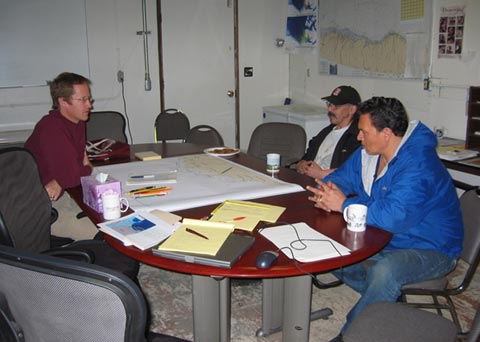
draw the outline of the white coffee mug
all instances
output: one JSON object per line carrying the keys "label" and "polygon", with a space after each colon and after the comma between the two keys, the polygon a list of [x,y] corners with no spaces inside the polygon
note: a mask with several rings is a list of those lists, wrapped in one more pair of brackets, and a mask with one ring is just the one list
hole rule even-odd
{"label": "white coffee mug", "polygon": [[365,231],[366,227],[367,212],[368,210],[367,206],[360,204],[353,204],[346,207],[343,213],[344,218],[347,223],[347,229],[354,232],[360,232]]}
{"label": "white coffee mug", "polygon": [[122,213],[127,211],[129,207],[129,204],[127,199],[119,196],[117,193],[110,193],[102,195],[103,216],[105,220],[111,220],[115,219],[120,218],[121,214]]}
{"label": "white coffee mug", "polygon": [[279,171],[280,169],[280,154],[276,153],[270,153],[266,155],[267,159],[267,171],[270,172],[274,173]]}

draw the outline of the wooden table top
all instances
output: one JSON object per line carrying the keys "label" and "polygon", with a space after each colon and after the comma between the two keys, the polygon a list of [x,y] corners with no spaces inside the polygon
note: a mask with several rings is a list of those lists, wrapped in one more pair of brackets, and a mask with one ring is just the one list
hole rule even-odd
{"label": "wooden table top", "polygon": [[[252,246],[231,269],[208,266],[169,259],[154,255],[151,250],[142,251],[132,246],[126,247],[118,240],[108,235],[104,236],[108,243],[121,252],[144,263],[161,268],[184,273],[211,276],[239,278],[266,278],[302,275],[306,273],[321,273],[352,264],[367,258],[381,250],[391,240],[391,233],[374,227],[369,226],[365,232],[359,233],[354,233],[347,230],[345,221],[340,213],[329,213],[314,207],[312,202],[307,199],[309,191],[259,198],[252,201],[285,207],[286,209],[277,221],[279,224],[304,222],[313,228],[353,250],[350,255],[332,258],[316,262],[302,263],[295,263],[282,253],[273,266],[268,269],[258,269],[255,265],[255,260],[259,253],[266,250],[277,250],[276,246],[264,237],[255,229],[252,233],[236,230],[240,234],[252,234],[256,239]],[[133,154],[137,151],[155,151],[164,157],[201,153],[205,147],[191,144],[179,143],[161,143],[157,144],[147,144],[133,145],[131,149],[131,160],[134,160]],[[289,169],[281,169],[276,177],[287,182],[299,184],[303,187],[314,184],[313,179]],[[265,172],[265,161],[241,153],[228,158],[232,161],[261,172]],[[83,203],[81,186],[67,190],[94,223],[103,222],[102,216]],[[218,204],[205,206],[174,212],[183,217],[200,219],[208,215]],[[129,162],[127,160],[113,162]],[[261,222],[257,228],[263,226]]]}

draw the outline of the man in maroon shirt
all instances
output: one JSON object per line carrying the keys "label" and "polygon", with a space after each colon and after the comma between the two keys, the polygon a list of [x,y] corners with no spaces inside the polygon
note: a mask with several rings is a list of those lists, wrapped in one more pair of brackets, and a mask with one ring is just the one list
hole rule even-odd
{"label": "man in maroon shirt", "polygon": [[[73,210],[81,211],[67,195],[63,196],[65,189],[80,185],[80,177],[90,175],[93,168],[86,154],[85,122],[88,118],[93,102],[90,92],[90,80],[80,75],[64,72],[57,76],[50,84],[50,91],[52,99],[52,110],[37,123],[32,134],[25,144],[25,148],[33,154],[37,162],[42,181],[52,202],[63,199],[53,206],[59,210],[59,221],[66,222],[62,219],[72,219],[67,216],[75,216]],[[70,236],[74,238],[88,238],[98,230],[87,220],[81,220],[82,225],[81,234],[77,236],[75,232],[70,232]],[[65,236],[65,231],[61,232],[53,232],[57,235]],[[66,225],[71,226],[72,221]]]}

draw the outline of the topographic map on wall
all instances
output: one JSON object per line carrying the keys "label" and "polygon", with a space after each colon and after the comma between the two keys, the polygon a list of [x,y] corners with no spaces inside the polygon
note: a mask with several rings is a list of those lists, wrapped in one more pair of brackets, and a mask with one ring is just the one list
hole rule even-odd
{"label": "topographic map on wall", "polygon": [[332,75],[395,78],[424,78],[428,71],[430,57],[431,41],[432,0],[319,0],[319,38],[320,72]]}

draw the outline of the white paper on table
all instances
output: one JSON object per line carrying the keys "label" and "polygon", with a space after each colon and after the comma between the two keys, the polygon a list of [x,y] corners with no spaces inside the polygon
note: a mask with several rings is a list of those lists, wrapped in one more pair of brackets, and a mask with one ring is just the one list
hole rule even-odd
{"label": "white paper on table", "polygon": [[288,258],[303,262],[311,262],[350,254],[350,250],[334,240],[315,230],[305,223],[301,222],[296,224],[278,226],[265,228],[259,232],[277,246]]}
{"label": "white paper on table", "polygon": [[[144,250],[158,244],[172,234],[182,223],[178,222],[173,225],[162,220],[157,216],[145,211],[138,211],[120,218],[116,220],[108,221],[98,224],[100,230],[120,240],[126,245],[133,245],[142,250]],[[141,225],[146,222],[148,225]]]}

